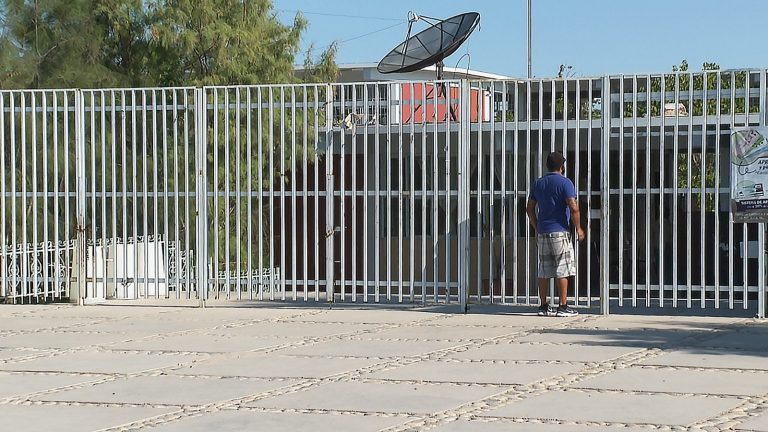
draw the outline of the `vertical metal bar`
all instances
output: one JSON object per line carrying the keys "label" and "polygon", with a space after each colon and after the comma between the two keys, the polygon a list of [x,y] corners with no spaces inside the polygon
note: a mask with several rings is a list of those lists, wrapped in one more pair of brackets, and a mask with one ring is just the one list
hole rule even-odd
{"label": "vertical metal bar", "polygon": [[[748,268],[749,248],[748,225],[747,223],[742,223],[742,279],[743,285],[742,289],[743,301],[743,309],[747,310],[749,305],[748,298],[749,297]],[[750,100],[750,93],[749,89],[750,85],[750,77],[748,71],[744,71],[745,76],[744,83],[744,126],[747,127],[751,124],[749,122]],[[733,90],[735,91],[735,86]]]}
{"label": "vertical metal bar", "polygon": [[235,285],[237,289],[237,299],[242,300],[243,284],[247,279],[244,280],[243,275],[241,259],[242,240],[243,234],[241,216],[242,212],[241,203],[243,196],[243,190],[241,182],[242,175],[240,153],[241,155],[241,137],[242,133],[241,122],[241,102],[240,87],[235,87],[235,125],[234,130],[235,136],[234,165],[227,171],[232,171],[235,176],[235,237],[235,252],[236,268]]}
{"label": "vertical metal bar", "polygon": [[398,249],[398,260],[397,264],[398,272],[398,302],[403,303],[403,269],[404,265],[403,260],[403,239],[404,235],[405,215],[403,197],[403,192],[405,189],[405,181],[403,169],[404,162],[403,145],[403,115],[405,108],[405,95],[404,97],[405,84],[401,84],[400,89],[400,99],[399,103],[400,111],[400,115],[398,121],[398,138],[397,143],[398,147],[397,172],[398,176],[397,187],[397,215]]}
{"label": "vertical metal bar", "polygon": [[646,209],[644,226],[645,236],[645,265],[646,263],[645,273],[646,308],[651,306],[651,280],[650,276],[651,244],[650,229],[652,225],[651,216],[651,202],[652,198],[651,191],[651,159],[652,147],[651,142],[652,110],[651,101],[652,97],[651,76],[647,74],[645,87],[646,99],[646,108],[645,112],[646,122],[646,143],[645,166]]}
{"label": "vertical metal bar", "polygon": [[675,73],[674,92],[674,108],[675,118],[673,140],[673,150],[672,154],[673,158],[673,202],[672,231],[673,229],[672,242],[673,247],[672,254],[672,307],[677,307],[678,289],[678,201],[679,173],[678,169],[679,155],[679,120],[680,77],[679,73]]}
{"label": "vertical metal bar", "polygon": [[[25,297],[30,300],[28,271],[29,267],[29,256],[31,253],[29,249],[28,238],[29,227],[25,217],[22,217],[21,235],[22,239],[22,249],[21,268],[23,269],[21,273],[21,294],[23,303]],[[21,148],[21,161],[27,161],[27,134],[26,130],[27,114],[26,94],[22,91],[21,96],[21,132],[20,140]],[[26,191],[27,175],[27,168],[26,164],[22,162],[20,167],[21,173],[21,207],[23,212],[27,212],[27,195]],[[84,262],[80,261],[82,266]]]}
{"label": "vertical metal bar", "polygon": [[[262,87],[257,87],[257,164],[258,174],[257,178],[258,186],[258,223],[257,227],[258,231],[258,252],[257,259],[259,288],[258,289],[258,300],[263,300],[265,285],[271,287],[271,275],[269,285],[265,284],[265,275],[263,266],[265,254],[264,245],[264,202],[263,189],[265,176],[264,174],[263,131],[264,128],[262,116],[264,104],[263,101]],[[270,224],[269,229],[271,233],[272,228]],[[270,213],[273,211],[270,206]]]}
{"label": "vertical metal bar", "polygon": [[[606,76],[602,79],[601,88],[601,103],[602,137],[600,153],[601,179],[601,231],[600,240],[601,244],[600,261],[600,275],[601,297],[600,302],[601,314],[606,315],[610,314],[610,281],[609,277],[610,251],[610,222],[609,218],[610,178],[610,144],[612,115],[611,110],[611,100],[610,77]],[[592,102],[590,93],[590,107]]]}
{"label": "vertical metal bar", "polygon": [[269,275],[269,299],[274,300],[275,283],[276,275],[274,263],[274,258],[275,241],[274,237],[275,229],[275,211],[274,200],[275,178],[275,166],[274,159],[275,147],[274,126],[275,122],[274,115],[274,109],[275,99],[273,87],[271,85],[268,89],[268,122],[267,127],[269,131],[268,136],[269,150],[269,162],[268,166],[269,174],[269,207],[269,240],[268,244],[269,252],[269,265],[268,269]]}
{"label": "vertical metal bar", "polygon": [[624,138],[625,110],[625,78],[623,74],[619,76],[620,105],[619,120],[620,120],[619,131],[619,168],[618,172],[619,180],[619,191],[618,195],[619,205],[618,236],[618,249],[616,252],[618,255],[618,306],[623,308],[623,284],[624,262],[623,258],[625,249],[624,244],[624,169],[625,162],[624,159],[625,147]]}
{"label": "vertical metal bar", "polygon": [[351,142],[351,152],[350,156],[351,162],[351,215],[352,223],[350,237],[351,235],[351,271],[350,280],[351,302],[357,302],[357,259],[358,255],[357,248],[357,201],[358,197],[357,192],[357,165],[356,161],[357,157],[357,122],[354,117],[357,113],[357,92],[356,94],[357,83],[351,86],[351,111],[352,115]]}
{"label": "vertical metal bar", "polygon": [[666,148],[666,114],[665,110],[666,98],[666,74],[662,74],[660,78],[660,105],[659,109],[660,121],[659,154],[659,184],[660,188],[659,203],[659,272],[659,307],[664,307],[665,299],[665,268],[666,264],[665,257],[665,226],[666,220],[665,203],[667,192],[665,176],[666,170],[665,156]]}
{"label": "vertical metal bar", "polygon": [[[86,184],[85,137],[85,127],[83,94],[81,90],[75,90],[75,118],[76,128],[75,133],[76,155],[77,200],[76,198],[77,210],[77,246],[76,250],[78,255],[76,262],[78,263],[77,274],[78,274],[77,283],[78,284],[77,295],[78,303],[82,306],[84,298],[86,285],[85,276],[85,260],[86,254],[85,250],[86,242],[85,222],[86,214]],[[24,102],[22,98],[22,108]]]}
{"label": "vertical metal bar", "polygon": [[421,260],[422,276],[421,281],[422,303],[426,303],[427,291],[427,239],[429,232],[427,223],[428,199],[428,184],[427,186],[428,168],[427,137],[428,133],[427,102],[426,84],[421,83],[421,104],[422,110],[421,133],[422,137],[421,160],[422,173],[421,178],[422,185],[421,196],[422,211],[421,228],[422,249]]}
{"label": "vertical metal bar", "polygon": [[[368,226],[369,194],[369,179],[368,175],[369,153],[369,128],[371,119],[375,119],[378,123],[376,113],[379,107],[375,107],[374,115],[371,118],[370,113],[369,89],[368,84],[363,84],[363,97],[362,95],[363,111],[365,126],[363,140],[363,186],[364,192],[362,224],[364,228]],[[369,293],[369,272],[368,251],[369,245],[370,229],[364,229],[363,238],[363,302],[367,303],[369,301],[368,297]],[[378,235],[375,231],[373,235]]]}
{"label": "vertical metal bar", "polygon": [[388,112],[386,130],[387,137],[386,142],[386,156],[385,160],[387,172],[386,187],[385,209],[386,215],[386,237],[385,243],[387,258],[386,256],[387,301],[391,301],[392,277],[392,261],[391,257],[392,241],[392,203],[391,205],[392,177],[392,161],[391,157],[392,139],[392,129],[391,129],[393,113],[391,111],[394,104],[392,92],[396,88],[400,90],[397,94],[400,99],[398,102],[399,111],[397,111],[399,117],[397,121],[402,123],[402,88],[398,85],[393,84],[389,88],[388,95]]}
{"label": "vertical metal bar", "polygon": [[[594,115],[593,108],[593,80],[589,79],[587,83],[587,97],[586,102],[588,108],[586,114],[588,123],[587,130],[587,213],[587,229],[586,233],[587,251],[587,291],[587,307],[592,307],[592,283],[593,279],[592,274],[592,201],[593,191],[592,187],[593,179],[593,161],[592,132]],[[581,96],[580,81],[577,81],[577,97],[576,110],[578,128],[577,132],[580,136],[581,130]],[[599,250],[598,252],[598,262],[599,260]]]}
{"label": "vertical metal bar", "polygon": [[[340,230],[339,259],[339,268],[340,298],[342,302],[346,300],[346,254],[347,250],[346,239],[346,231],[347,227],[346,220],[346,208],[345,204],[346,196],[346,189],[345,185],[346,179],[346,160],[345,156],[346,150],[346,132],[342,126],[339,133],[340,137],[339,148],[339,203],[340,217],[338,222],[338,226]],[[342,85],[339,94],[339,103],[341,119],[343,120],[346,116],[346,97],[347,85]],[[332,195],[336,196],[335,188]]]}
{"label": "vertical metal bar", "polygon": [[[478,302],[482,302],[483,284],[483,252],[484,234],[483,229],[484,219],[483,215],[484,199],[484,150],[482,117],[479,117],[477,124],[477,148],[476,152],[477,167],[476,171],[477,175],[476,186],[476,190],[472,191],[470,186],[470,194],[475,196],[476,210],[475,218],[476,222],[475,230],[476,272],[476,296]],[[470,149],[466,156],[471,159],[471,140],[465,144]],[[471,137],[471,128],[470,130],[470,139]]]}
{"label": "vertical metal bar", "polygon": [[[308,99],[309,85],[302,88],[302,119],[303,123],[302,134],[302,159],[303,165],[302,170],[303,188],[302,186],[303,197],[302,216],[304,221],[303,222],[302,236],[303,240],[302,245],[303,254],[302,259],[303,267],[302,271],[303,277],[303,299],[306,303],[308,299],[308,250],[309,246],[308,235],[308,228],[309,222],[308,213],[309,209],[308,192],[308,178],[309,174],[308,165],[308,153],[309,149],[308,132],[309,125],[308,120],[308,114],[309,110],[308,103]],[[250,176],[250,105],[248,110],[248,123],[249,127],[248,134],[248,140],[249,176]],[[248,100],[250,104],[250,87],[248,93]],[[251,214],[250,209],[250,204],[251,200],[249,196],[249,215]],[[250,263],[249,265],[249,278],[251,273]],[[249,242],[248,250],[250,251],[251,247]],[[251,186],[249,177],[249,190]]]}
{"label": "vertical metal bar", "polygon": [[158,226],[159,220],[158,216],[159,198],[158,194],[157,157],[157,149],[158,145],[157,134],[158,127],[157,120],[157,90],[152,90],[152,148],[153,202],[153,242],[152,242],[155,260],[153,277],[155,286],[155,298],[159,298],[159,291],[158,269],[160,262],[158,255],[158,244],[160,240],[158,236]]}
{"label": "vertical metal bar", "polygon": [[291,86],[291,120],[291,151],[290,155],[291,169],[291,223],[292,229],[291,234],[291,261],[292,279],[291,283],[292,287],[292,300],[297,301],[297,241],[298,237],[297,232],[297,214],[296,210],[297,198],[296,180],[297,136],[297,131],[296,102],[296,97],[295,86]]}
{"label": "vertical metal bar", "polygon": [[[507,206],[507,200],[509,199],[507,185],[507,168],[508,162],[506,150],[507,142],[507,120],[508,102],[507,98],[508,86],[508,81],[501,81],[502,96],[501,123],[501,160],[502,164],[501,171],[501,206],[500,211],[501,226],[500,262],[501,304],[507,304],[507,279],[506,275],[507,255],[507,219],[508,215]],[[491,109],[491,115],[495,117],[495,111],[493,107],[496,95],[495,91],[491,93],[491,106],[487,108]],[[513,228],[513,238],[516,238],[516,232]],[[512,173],[517,173],[516,168]],[[518,115],[515,110],[514,115]]]}
{"label": "vertical metal bar", "polygon": [[433,141],[434,145],[433,170],[433,225],[433,289],[434,303],[438,302],[440,282],[439,271],[439,258],[440,224],[439,214],[440,202],[439,171],[439,135],[438,118],[439,114],[437,82],[433,82],[432,93],[433,115]]}
{"label": "vertical metal bar", "polygon": [[[64,294],[62,291],[63,282],[60,277],[61,263],[60,255],[62,242],[59,233],[59,200],[61,192],[59,186],[59,165],[58,161],[59,135],[59,129],[58,125],[59,119],[58,109],[59,111],[57,91],[52,92],[52,112],[53,144],[53,179],[52,183],[53,189],[53,209],[54,221],[53,225],[54,235],[54,263],[53,267],[54,273],[54,282],[59,300]],[[3,110],[2,103],[2,98],[0,95],[0,140],[4,139],[2,114]],[[5,228],[6,221],[2,220],[3,232],[0,236],[2,240],[3,245],[6,245]],[[0,154],[6,154],[3,146],[0,146]],[[4,213],[6,206],[5,201],[2,206]],[[4,184],[0,189],[5,190]],[[4,182],[4,176],[0,176]],[[66,97],[66,93],[62,94]]]}
{"label": "vertical metal bar", "polygon": [[[224,139],[223,143],[224,159],[224,196],[223,213],[225,225],[224,236],[224,251],[223,255],[225,272],[226,299],[230,299],[232,294],[233,284],[232,280],[230,238],[231,237],[230,214],[231,183],[230,176],[231,167],[230,160],[230,146],[231,142],[230,135],[230,90],[227,88],[222,89],[224,96],[223,114],[224,126]],[[284,133],[284,125],[281,124],[281,137]]]}
{"label": "vertical metal bar", "polygon": [[358,113],[357,96],[357,83],[351,86],[351,112],[353,115],[353,121],[351,133],[351,152],[350,156],[351,160],[351,178],[352,182],[351,187],[351,217],[352,221],[351,238],[351,274],[350,278],[351,286],[351,302],[357,302],[358,276],[357,262],[358,254],[357,244],[358,242],[357,229],[357,220],[358,216],[357,207],[358,196],[357,183],[357,159],[358,155],[357,146],[357,121],[354,116]]}
{"label": "vertical metal bar", "polygon": [[[458,261],[458,294],[460,307],[463,312],[467,311],[469,276],[469,255],[470,251],[469,236],[469,197],[470,183],[469,179],[471,150],[469,145],[470,139],[471,116],[470,111],[471,102],[470,97],[471,91],[469,82],[465,79],[460,82],[458,103],[460,108],[459,126],[460,130],[459,144],[457,148],[459,152],[457,177],[458,195],[457,229],[458,245],[457,255]],[[482,133],[482,102],[478,107],[478,119],[480,135]],[[482,88],[478,85],[478,94],[482,95]]]}
{"label": "vertical metal bar", "polygon": [[[374,212],[374,271],[375,285],[374,283],[375,296],[374,301],[378,303],[380,300],[381,276],[380,272],[381,262],[381,255],[380,250],[381,246],[380,239],[382,236],[382,232],[380,224],[381,216],[381,183],[380,179],[381,169],[380,136],[381,112],[381,84],[376,84],[374,91],[374,104],[376,112],[376,120],[374,142],[374,152],[375,156],[374,161],[375,193]],[[392,114],[389,111],[390,106],[387,102],[387,118]]]}
{"label": "vertical metal bar", "polygon": [[[127,152],[128,144],[127,123],[128,119],[126,98],[126,94],[125,90],[121,90],[121,110],[122,114],[121,119],[121,148],[122,152],[121,157],[122,191],[122,230],[123,268],[122,276],[124,287],[127,287],[128,263],[128,252],[127,248],[128,236],[128,227],[129,223],[128,212],[128,174],[127,167],[128,163]],[[122,296],[127,297],[127,292],[124,292]]]}
{"label": "vertical metal bar", "polygon": [[[190,239],[192,228],[190,221],[190,197],[189,172],[195,173],[194,167],[190,167],[189,144],[189,131],[190,127],[189,118],[189,92],[184,91],[184,160],[183,170],[184,184],[184,227],[185,239],[184,237],[185,252],[189,254],[193,250]],[[191,290],[193,277],[192,272],[193,261],[193,256],[187,255],[186,265],[186,279],[185,284],[187,291],[187,298],[191,298]],[[203,102],[194,104],[193,112],[194,116],[193,123],[198,120],[205,120],[207,107]],[[206,279],[206,285],[202,285],[202,280],[196,285],[197,289],[198,297],[202,298],[199,287],[208,287]],[[205,264],[207,260],[207,252],[203,256],[203,260],[198,262]],[[201,129],[207,133],[207,125]],[[198,258],[202,251],[196,248],[198,252]],[[193,92],[193,98],[197,96]]]}
{"label": "vertical metal bar", "polygon": [[147,131],[148,127],[147,123],[148,119],[147,112],[147,99],[146,94],[147,90],[142,90],[142,147],[144,150],[142,157],[142,184],[143,206],[142,217],[143,221],[142,232],[144,247],[144,269],[142,277],[142,281],[144,288],[144,299],[149,297],[148,287],[149,283],[148,271],[149,267],[148,253],[149,239],[149,226],[148,222],[149,206],[149,189],[147,175],[147,156],[146,151],[148,143]]}
{"label": "vertical metal bar", "polygon": [[[108,195],[106,182],[107,176],[107,165],[109,161],[107,154],[107,148],[106,144],[107,138],[107,122],[106,117],[107,105],[105,97],[105,90],[99,92],[101,115],[100,114],[101,126],[101,187],[102,191],[101,200],[101,216],[102,220],[101,239],[102,250],[101,261],[102,265],[100,275],[99,282],[104,287],[103,291],[105,298],[109,296],[107,292],[108,281],[107,274],[107,254],[111,242],[107,243],[107,229],[108,225],[107,218],[107,195]],[[94,257],[94,266],[96,261],[96,257]]]}
{"label": "vertical metal bar", "polygon": [[[758,276],[758,311],[757,316],[762,319],[766,317],[766,226],[765,222],[758,224],[758,264],[757,268]],[[760,70],[760,93],[759,112],[760,116],[759,121],[760,126],[765,126],[766,120],[766,113],[768,113],[768,97],[766,97],[766,74],[764,70]]]}
{"label": "vertical metal bar", "polygon": [[632,260],[631,264],[632,268],[632,306],[637,307],[637,266],[638,233],[637,226],[639,210],[637,200],[638,192],[637,188],[638,176],[638,144],[637,140],[638,130],[637,122],[638,112],[638,102],[637,95],[638,91],[637,82],[637,75],[632,77],[633,86],[632,101],[632,155],[631,166],[635,168],[632,171],[632,214],[631,218],[632,228]]}
{"label": "vertical metal bar", "polygon": [[409,257],[409,286],[410,302],[414,303],[415,265],[415,210],[416,206],[415,195],[415,168],[417,161],[415,149],[415,121],[416,99],[414,91],[414,84],[409,82],[410,90],[409,106],[410,116],[410,134],[409,138],[410,144],[410,156],[408,160],[410,161],[409,191],[410,195],[410,203],[408,215],[410,224],[409,231],[410,248]]}
{"label": "vertical metal bar", "polygon": [[[530,193],[531,187],[531,163],[533,159],[531,153],[532,105],[533,98],[532,93],[532,83],[530,78],[526,82],[526,154],[525,160],[526,166],[526,192]],[[531,281],[530,268],[531,257],[530,250],[531,224],[526,220],[525,227],[525,264],[526,268],[525,273],[525,303],[530,304]],[[536,292],[538,292],[538,280],[534,277],[534,283],[536,287]]]}
{"label": "vertical metal bar", "polygon": [[31,207],[32,219],[32,246],[30,256],[30,270],[32,270],[32,294],[37,298],[40,294],[38,284],[38,272],[35,267],[39,264],[39,251],[41,250],[38,238],[38,233],[40,229],[38,225],[38,210],[37,197],[38,193],[37,170],[37,160],[40,153],[37,149],[38,134],[37,131],[37,95],[31,92],[31,109],[30,113],[31,121],[31,142],[30,142],[32,161],[32,172],[31,183],[32,203]]}
{"label": "vertical metal bar", "polygon": [[[319,129],[322,117],[320,113],[320,95],[318,85],[313,85],[314,107],[314,158],[313,162],[314,168],[314,216],[319,219],[320,215],[319,211],[320,189],[319,164],[320,164],[318,148],[320,141]],[[320,279],[320,265],[319,261],[320,249],[320,239],[323,232],[323,228],[317,224],[313,231],[313,235],[315,244],[314,252],[314,273],[315,301],[319,301]],[[259,156],[261,159],[261,149],[259,149]],[[260,117],[260,110],[259,113],[259,123],[261,122]],[[259,103],[261,103],[261,97],[259,96]],[[260,200],[260,213],[262,208]],[[261,138],[259,138],[259,146],[260,142]],[[259,197],[262,197],[260,192]],[[259,177],[261,180],[261,173]]]}
{"label": "vertical metal bar", "polygon": [[42,133],[43,149],[41,152],[42,156],[42,176],[43,196],[42,210],[43,218],[42,241],[43,246],[42,251],[42,271],[44,298],[47,299],[56,297],[56,292],[51,290],[50,270],[49,261],[50,248],[49,237],[48,208],[48,162],[50,145],[48,139],[48,115],[47,92],[41,92]]}
{"label": "vertical metal bar", "polygon": [[[213,197],[212,201],[213,217],[213,222],[212,226],[213,236],[212,270],[213,274],[215,294],[214,298],[218,299],[221,294],[221,281],[219,267],[219,240],[220,232],[218,199],[220,191],[218,170],[219,162],[220,143],[219,134],[219,98],[218,89],[211,88],[213,99],[211,115],[213,119],[213,172],[212,189]],[[198,194],[202,192],[198,187]]]}
{"label": "vertical metal bar", "polygon": [[715,148],[714,177],[714,238],[713,251],[715,252],[714,269],[714,282],[715,288],[714,295],[715,309],[719,309],[720,305],[721,279],[720,281],[720,260],[722,252],[720,246],[720,241],[721,237],[720,230],[720,196],[721,192],[720,175],[720,165],[722,162],[720,156],[720,149],[722,113],[722,76],[720,70],[714,73],[716,78],[715,89],[716,93],[715,118],[715,137],[714,144]]}
{"label": "vertical metal bar", "polygon": [[[496,129],[495,116],[490,116],[490,150],[489,154],[490,158],[489,182],[490,194],[489,211],[490,239],[489,262],[489,299],[490,303],[494,303],[495,256],[495,208],[494,204],[496,197],[494,184],[496,179],[496,168],[495,164],[496,154],[496,146],[495,135]],[[483,111],[484,103],[484,93],[482,87],[478,85],[478,119],[480,134],[483,134],[482,122],[484,115]],[[495,82],[490,82],[490,91],[491,95],[495,95]],[[502,296],[503,296],[504,281],[500,280]]]}
{"label": "vertical metal bar", "polygon": [[326,289],[327,301],[331,302],[335,301],[334,273],[334,238],[335,234],[334,213],[334,204],[333,153],[333,117],[334,93],[332,85],[326,86],[326,122],[325,127],[326,149],[326,254]]}
{"label": "vertical metal bar", "polygon": [[285,301],[287,288],[286,283],[286,241],[285,243],[286,231],[285,212],[286,194],[285,185],[286,169],[285,164],[286,160],[285,123],[286,112],[285,101],[285,86],[281,85],[280,88],[280,177],[279,181],[280,185],[280,270],[281,296],[281,300]]}
{"label": "vertical metal bar", "polygon": [[446,297],[445,302],[449,304],[451,295],[451,238],[450,234],[451,228],[451,220],[450,216],[452,188],[451,181],[451,122],[452,118],[451,109],[452,108],[451,83],[446,84],[447,89],[444,100],[446,104],[445,129],[445,150],[446,154],[445,169],[445,194],[446,192],[445,239],[446,250],[445,257],[445,275]]}
{"label": "vertical metal bar", "polygon": [[[702,107],[703,120],[701,144],[701,169],[700,173],[701,177],[700,208],[700,248],[701,252],[700,257],[700,304],[703,310],[706,306],[706,293],[707,289],[705,267],[705,254],[707,249],[705,236],[706,230],[706,207],[707,179],[706,166],[707,164],[706,149],[708,142],[708,74],[705,70],[702,75],[703,100]],[[714,256],[717,250],[712,250]]]}
{"label": "vertical metal bar", "polygon": [[252,87],[246,87],[246,102],[245,106],[246,112],[246,150],[245,154],[247,169],[245,193],[246,193],[246,230],[245,234],[247,237],[246,245],[247,275],[246,280],[249,301],[254,299],[253,286],[254,279],[253,270],[253,232],[252,228],[253,224],[253,190],[252,161],[253,157],[252,150]]}
{"label": "vertical metal bar", "polygon": [[687,233],[686,238],[687,247],[686,260],[686,274],[687,280],[686,307],[690,309],[692,305],[692,259],[691,255],[692,245],[692,210],[692,177],[693,165],[692,152],[693,130],[693,94],[694,88],[693,81],[694,77],[691,72],[688,76],[688,104],[690,111],[688,115],[687,142],[686,169],[686,184],[687,188],[686,201],[686,229]]}
{"label": "vertical metal bar", "polygon": [[[207,246],[207,189],[206,168],[207,114],[206,93],[204,89],[198,88],[195,93],[196,110],[195,150],[196,186],[196,203],[197,213],[196,217],[197,265],[197,289],[201,307],[204,307],[208,298],[207,259],[208,255]],[[214,186],[214,196],[217,188]]]}
{"label": "vertical metal bar", "polygon": [[[512,268],[513,300],[515,304],[519,303],[518,293],[519,287],[518,241],[520,230],[518,223],[519,219],[519,206],[518,204],[520,192],[518,191],[520,174],[519,163],[520,112],[519,103],[519,83],[515,80],[513,83],[514,89],[512,94],[513,102],[513,118],[512,120],[514,124],[512,142],[513,146],[512,153],[512,168],[511,172],[513,185],[512,186],[511,202],[512,216]],[[524,159],[529,167],[528,160],[530,154],[526,154]],[[527,293],[530,289],[527,285],[523,287]],[[503,118],[506,122],[506,111]],[[506,127],[504,127],[505,133],[506,136]],[[507,104],[504,104],[506,110]],[[528,265],[526,261],[526,269]]]}
{"label": "vertical metal bar", "polygon": [[[733,212],[729,210],[728,235],[728,268],[732,270],[728,272],[729,302],[729,309],[734,309],[734,297],[735,293],[734,282],[734,238],[734,223]],[[735,72],[731,71],[730,73],[730,103],[729,107],[731,116],[730,120],[729,131],[733,131],[735,124],[735,101],[736,85]],[[730,142],[728,148],[730,152]]]}
{"label": "vertical metal bar", "polygon": [[[5,160],[6,151],[5,124],[6,120],[5,115],[5,93],[0,92],[0,253],[4,258],[0,263],[0,296],[7,299],[11,297],[8,279],[6,272],[12,255],[6,236],[6,228],[8,224],[6,213],[8,208],[6,195],[10,192],[6,189],[6,175],[14,176],[13,171],[6,167]],[[54,161],[57,161],[57,147],[54,145]],[[58,266],[56,269],[56,285],[58,288]],[[56,100],[54,96],[54,118],[56,115]],[[56,253],[55,257],[58,258],[58,243],[56,243]],[[58,234],[58,224],[54,224],[56,232]],[[55,198],[54,205],[59,201]],[[56,139],[56,134],[54,131],[54,139]],[[12,110],[9,116],[13,116]],[[54,178],[54,184],[56,184],[56,178]],[[54,214],[58,215],[57,210]],[[56,124],[54,120],[54,129]]]}
{"label": "vertical metal bar", "polygon": [[[16,110],[14,99],[14,93],[9,93],[10,152],[10,167],[11,199],[11,221],[10,232],[11,230],[10,254],[17,254],[17,238],[16,197],[17,187],[16,182],[17,178],[16,167]],[[19,280],[18,275],[11,280],[11,287],[7,291],[9,297],[16,298],[17,292],[16,286]],[[68,122],[65,121],[65,129],[68,129]],[[68,110],[66,112],[68,116]]]}

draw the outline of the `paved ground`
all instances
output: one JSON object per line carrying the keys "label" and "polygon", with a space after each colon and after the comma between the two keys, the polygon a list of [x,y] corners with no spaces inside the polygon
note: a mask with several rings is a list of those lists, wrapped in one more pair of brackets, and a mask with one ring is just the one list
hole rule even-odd
{"label": "paved ground", "polygon": [[645,430],[706,431],[735,430],[768,431],[768,322],[742,318],[584,315],[569,319],[537,317],[527,311],[507,308],[476,307],[467,315],[454,314],[455,308],[334,308],[220,303],[201,311],[188,306],[0,306],[0,429],[11,431],[72,431],[149,429],[155,431],[414,431],[418,430],[451,431],[641,431]]}

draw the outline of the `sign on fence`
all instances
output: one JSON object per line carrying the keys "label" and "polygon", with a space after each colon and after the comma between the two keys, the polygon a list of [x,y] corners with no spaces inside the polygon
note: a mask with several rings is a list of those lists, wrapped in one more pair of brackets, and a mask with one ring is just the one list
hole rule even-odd
{"label": "sign on fence", "polygon": [[735,222],[768,222],[768,195],[766,191],[768,184],[768,127],[736,128],[731,135],[731,206]]}

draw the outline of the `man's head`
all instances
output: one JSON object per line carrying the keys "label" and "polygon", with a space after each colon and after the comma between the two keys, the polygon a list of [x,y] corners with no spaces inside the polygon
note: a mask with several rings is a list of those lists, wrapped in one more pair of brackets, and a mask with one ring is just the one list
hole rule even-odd
{"label": "man's head", "polygon": [[563,172],[564,165],[565,161],[565,157],[561,153],[557,152],[551,152],[547,158],[546,163],[547,168],[549,172]]}

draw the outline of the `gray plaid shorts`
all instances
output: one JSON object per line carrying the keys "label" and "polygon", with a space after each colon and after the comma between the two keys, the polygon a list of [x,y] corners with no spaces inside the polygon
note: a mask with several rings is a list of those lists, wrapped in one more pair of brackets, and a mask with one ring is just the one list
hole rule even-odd
{"label": "gray plaid shorts", "polygon": [[576,264],[574,258],[574,252],[569,232],[556,232],[552,233],[541,234],[537,236],[538,254],[539,261],[538,268],[538,278],[562,278],[576,275]]}

